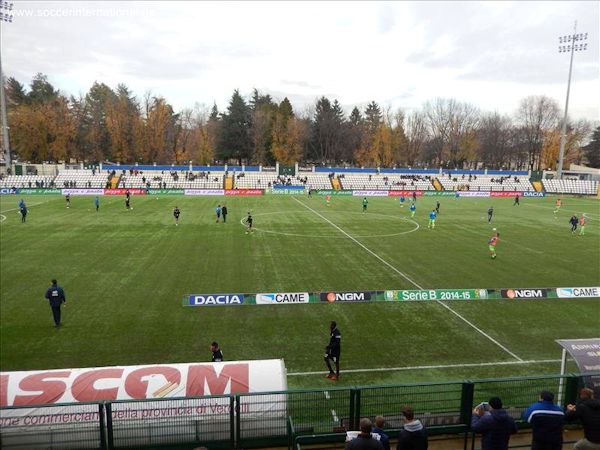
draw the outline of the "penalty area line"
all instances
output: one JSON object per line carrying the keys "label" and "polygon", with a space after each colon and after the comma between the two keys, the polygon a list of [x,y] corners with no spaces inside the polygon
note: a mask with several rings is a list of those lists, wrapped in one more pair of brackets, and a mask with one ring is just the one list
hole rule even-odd
{"label": "penalty area line", "polygon": [[[360,373],[383,372],[408,371],[413,370],[450,369],[448,368],[478,367],[503,366],[536,364],[557,363],[561,361],[560,359],[547,359],[543,360],[530,360],[508,361],[504,361],[477,363],[450,364],[442,365],[405,366],[401,367],[392,367],[361,369],[349,369],[341,371],[344,373]],[[307,372],[293,372],[286,374],[289,376],[302,376],[321,375],[327,372],[324,371],[311,371]]]}
{"label": "penalty area line", "polygon": [[[360,242],[326,217],[303,202],[293,197],[291,198],[324,220],[343,234],[366,251],[402,277],[420,290],[426,290],[405,274]],[[439,300],[435,301],[471,327],[518,361],[523,361],[520,357],[506,347],[467,319],[463,316],[447,305]]]}

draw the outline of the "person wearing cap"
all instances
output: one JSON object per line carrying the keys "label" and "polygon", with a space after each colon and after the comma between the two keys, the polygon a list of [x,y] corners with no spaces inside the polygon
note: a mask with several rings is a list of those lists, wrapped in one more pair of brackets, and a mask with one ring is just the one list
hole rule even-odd
{"label": "person wearing cap", "polygon": [[381,442],[372,436],[371,432],[372,430],[372,424],[370,420],[366,418],[362,418],[360,421],[360,432],[357,437],[353,439],[346,443],[345,448],[347,450],[383,450],[383,446]]}
{"label": "person wearing cap", "polygon": [[532,450],[561,450],[563,442],[563,433],[564,413],[561,407],[554,404],[554,394],[545,390],[540,393],[539,400],[528,408],[523,415],[523,419],[532,425]]}
{"label": "person wearing cap", "polygon": [[473,411],[471,423],[471,428],[473,432],[481,434],[482,450],[507,450],[509,444],[510,436],[518,431],[517,426],[514,420],[502,407],[502,400],[498,397],[492,397],[489,401],[489,411],[487,411],[481,406],[476,407]]}

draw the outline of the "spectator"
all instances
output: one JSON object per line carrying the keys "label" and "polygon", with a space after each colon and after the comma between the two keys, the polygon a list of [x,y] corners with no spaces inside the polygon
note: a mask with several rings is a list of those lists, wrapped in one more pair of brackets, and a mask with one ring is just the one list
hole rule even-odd
{"label": "spectator", "polygon": [[428,441],[427,432],[420,420],[414,418],[414,412],[412,407],[408,406],[404,406],[402,409],[402,419],[404,424],[399,434],[397,450],[427,450],[428,446]]}
{"label": "spectator", "polygon": [[345,450],[383,450],[382,443],[373,437],[371,433],[372,428],[372,424],[370,420],[366,418],[360,419],[360,432],[357,437],[353,439],[346,443]]}
{"label": "spectator", "polygon": [[[511,434],[517,433],[517,427],[512,417],[510,417],[502,407],[502,403],[500,397],[492,397],[487,405],[479,405],[473,411],[471,426],[473,432],[482,434],[482,450],[507,450]],[[485,406],[489,406],[489,411],[485,410]]]}
{"label": "spectator", "polygon": [[571,404],[567,405],[566,420],[571,421],[579,419],[583,426],[584,434],[584,438],[578,441],[573,448],[575,450],[600,450],[600,401],[594,398],[594,393],[592,389],[586,388],[582,388],[579,395],[580,401],[575,405]]}
{"label": "spectator", "polygon": [[524,412],[523,417],[532,427],[532,450],[562,450],[563,430],[564,414],[562,408],[554,404],[554,395],[548,391],[541,391],[539,401],[533,404]]}
{"label": "spectator", "polygon": [[380,441],[384,449],[385,450],[390,450],[389,436],[382,430],[385,424],[385,419],[381,416],[375,416],[375,427],[373,427],[372,432],[378,434],[380,437]]}

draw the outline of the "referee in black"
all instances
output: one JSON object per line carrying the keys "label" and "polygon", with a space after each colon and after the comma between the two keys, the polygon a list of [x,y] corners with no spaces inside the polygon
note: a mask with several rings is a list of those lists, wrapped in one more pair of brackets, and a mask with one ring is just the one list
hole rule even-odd
{"label": "referee in black", "polygon": [[[331,321],[330,326],[330,339],[329,344],[326,348],[324,359],[329,370],[327,377],[333,381],[338,381],[340,373],[339,363],[341,348],[341,334],[339,330],[335,321]],[[330,361],[333,361],[335,364],[335,373],[332,367]]]}
{"label": "referee in black", "polygon": [[219,344],[215,341],[213,341],[210,346],[210,349],[212,353],[212,362],[222,362],[224,358],[223,359],[223,354],[219,347]]}
{"label": "referee in black", "polygon": [[48,299],[51,307],[55,324],[55,327],[60,327],[61,323],[61,305],[65,303],[66,299],[64,291],[61,287],[57,285],[57,280],[53,278],[52,282],[52,286],[46,291],[45,298]]}

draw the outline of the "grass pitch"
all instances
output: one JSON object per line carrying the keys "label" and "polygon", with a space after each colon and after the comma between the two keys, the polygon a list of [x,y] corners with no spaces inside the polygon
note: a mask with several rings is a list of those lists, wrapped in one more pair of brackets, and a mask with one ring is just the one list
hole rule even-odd
{"label": "grass pitch", "polygon": [[[329,208],[322,197],[233,197],[133,196],[131,212],[125,209],[123,197],[102,197],[100,211],[96,214],[92,197],[73,197],[68,210],[62,197],[25,196],[30,212],[24,225],[17,210],[18,196],[3,196],[0,200],[0,364],[2,371],[209,360],[208,344],[214,339],[220,342],[227,360],[285,358],[290,388],[331,386],[331,381],[324,378],[323,347],[328,343],[328,321],[336,319],[343,336],[341,386],[558,373],[560,351],[554,339],[598,337],[600,326],[600,299],[447,301],[443,303],[455,313],[437,302],[338,304],[183,308],[181,298],[192,293],[297,292],[437,288],[498,288],[600,286],[600,202],[594,199],[564,198],[561,212],[553,214],[554,198],[522,199],[519,207],[510,199],[440,198],[441,208],[435,230],[426,229],[428,212],[434,207],[436,198],[418,198],[416,219],[410,221],[407,203],[402,209],[397,198],[369,198],[368,213],[362,213],[361,198],[334,197]],[[63,311],[64,328],[54,329],[50,309],[43,296],[53,276],[65,289],[68,301]],[[585,237],[570,234],[569,216],[584,213],[590,218]],[[490,260],[486,245],[494,227],[501,233],[497,260]],[[229,209],[228,224],[215,223],[214,207],[225,201]],[[248,236],[240,221],[251,211],[256,231]],[[172,210],[177,205],[182,211],[179,226],[175,227]],[[494,206],[494,220],[488,225],[487,208]]]}

